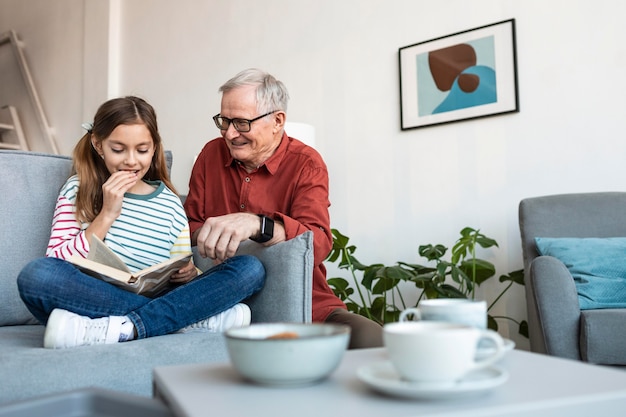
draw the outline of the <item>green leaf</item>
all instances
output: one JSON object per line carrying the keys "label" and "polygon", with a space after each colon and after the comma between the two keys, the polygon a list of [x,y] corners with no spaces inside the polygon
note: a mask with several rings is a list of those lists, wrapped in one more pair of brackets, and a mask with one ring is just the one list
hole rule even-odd
{"label": "green leaf", "polygon": [[462,280],[471,282],[471,281],[461,268],[460,268],[455,265],[452,265],[450,269],[450,275],[454,282],[461,284]]}
{"label": "green leaf", "polygon": [[461,236],[465,238],[467,238],[474,233],[478,231],[470,227],[464,227],[460,232]]}
{"label": "green leaf", "polygon": [[360,314],[360,306],[357,304],[353,302],[347,302],[345,303],[348,310],[349,311],[356,314]]}
{"label": "green leaf", "polygon": [[385,311],[384,319],[384,323],[389,323],[398,322],[401,311],[397,309],[393,309],[395,310],[389,310]]}
{"label": "green leaf", "polygon": [[363,273],[363,277],[361,281],[361,283],[365,289],[371,291],[373,284],[374,286],[374,282],[376,279],[376,270],[380,267],[376,266],[369,266],[371,267],[365,269]]}
{"label": "green leaf", "polygon": [[441,261],[437,266],[436,270],[436,274],[440,277],[444,277],[448,274],[447,272],[448,266],[452,266],[446,262]]}
{"label": "green leaf", "polygon": [[420,282],[430,282],[438,275],[434,272],[429,272],[429,273],[413,275],[410,279],[412,281],[417,283]]}
{"label": "green leaf", "polygon": [[524,320],[520,323],[518,333],[521,335],[527,337],[525,338],[529,338],[529,333],[528,322],[525,320]]}
{"label": "green leaf", "polygon": [[350,288],[350,284],[345,279],[341,278],[332,278],[327,280],[329,286],[333,291],[337,297],[339,297],[342,301],[346,301],[354,293],[354,289]]}
{"label": "green leaf", "polygon": [[471,260],[465,260],[459,265],[459,269],[460,269],[468,276],[470,280],[478,285],[482,284],[482,283],[495,275],[496,271],[495,266],[491,263],[487,261],[480,259],[475,259]]}
{"label": "green leaf", "polygon": [[346,289],[349,285],[348,281],[343,278],[339,277],[335,277],[337,278],[331,278],[327,280],[327,282],[331,288],[335,288],[342,291]]}
{"label": "green leaf", "polygon": [[457,288],[451,285],[447,284],[441,284],[443,285],[433,287],[437,294],[437,297],[431,297],[434,298],[467,298],[465,294],[457,289]]}
{"label": "green leaf", "polygon": [[483,248],[496,247],[498,247],[498,243],[493,239],[487,237],[481,234],[477,237],[476,242],[478,244]]}
{"label": "green leaf", "polygon": [[424,292],[427,299],[437,298],[439,295],[438,287],[434,285],[430,284],[426,284],[424,288]]}
{"label": "green leaf", "polygon": [[508,275],[502,275],[499,277],[499,281],[502,282],[511,281],[518,284],[524,286],[525,284],[524,275],[524,271],[525,270],[521,269],[509,273]]}
{"label": "green leaf", "polygon": [[389,278],[395,280],[399,282],[405,281],[409,281],[415,274],[414,272],[405,269],[398,265],[394,266],[384,268],[384,275]]}
{"label": "green leaf", "polygon": [[372,294],[382,294],[395,287],[400,281],[385,276],[381,276],[377,281],[372,289]]}
{"label": "green leaf", "polygon": [[447,248],[444,246],[439,244],[434,246],[431,244],[419,246],[418,252],[420,256],[427,258],[429,261],[438,260],[446,254]]}
{"label": "green leaf", "polygon": [[333,236],[333,247],[341,248],[345,248],[347,246],[349,239],[348,237],[340,233],[338,230],[333,228],[331,232]]}
{"label": "green leaf", "polygon": [[376,297],[372,302],[370,310],[372,317],[376,318],[376,321],[380,324],[384,323],[385,319],[384,318],[387,306],[386,301],[384,297]]}
{"label": "green leaf", "polygon": [[401,266],[412,271],[416,274],[422,274],[430,272],[435,271],[435,269],[431,267],[424,266],[417,264],[408,263],[400,261],[396,262]]}

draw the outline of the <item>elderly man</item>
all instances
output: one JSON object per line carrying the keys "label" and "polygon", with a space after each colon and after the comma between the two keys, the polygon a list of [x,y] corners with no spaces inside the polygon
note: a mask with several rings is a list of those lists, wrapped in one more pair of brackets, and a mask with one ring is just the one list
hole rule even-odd
{"label": "elderly man", "polygon": [[350,348],[382,346],[382,327],[361,316],[348,312],[345,305],[328,286],[323,261],[332,247],[332,237],[330,227],[327,167],[321,157],[314,149],[287,135],[284,131],[289,96],[284,84],[269,74],[257,69],[249,69],[241,72],[220,87],[222,96],[220,113],[212,117],[222,136],[207,143],[199,155],[192,171],[185,207],[189,220],[193,244],[198,246],[199,253],[218,262],[233,256],[242,241],[250,239],[264,245],[272,245],[295,237],[308,230],[314,233],[314,256],[312,316],[314,322],[348,323],[352,330]]}

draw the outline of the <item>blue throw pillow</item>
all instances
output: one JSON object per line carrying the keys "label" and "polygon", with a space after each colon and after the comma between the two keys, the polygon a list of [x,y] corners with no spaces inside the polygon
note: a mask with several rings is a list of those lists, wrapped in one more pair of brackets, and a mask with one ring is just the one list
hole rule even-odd
{"label": "blue throw pillow", "polygon": [[581,309],[626,308],[626,238],[620,237],[616,238],[535,238],[538,254],[556,257],[563,262],[573,276],[577,290]]}

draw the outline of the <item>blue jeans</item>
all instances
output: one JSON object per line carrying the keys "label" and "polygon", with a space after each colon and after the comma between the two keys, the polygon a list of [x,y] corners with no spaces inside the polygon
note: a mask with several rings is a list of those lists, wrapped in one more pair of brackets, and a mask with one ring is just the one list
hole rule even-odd
{"label": "blue jeans", "polygon": [[182,328],[215,315],[232,307],[261,289],[265,281],[265,269],[259,260],[252,256],[246,255],[231,258],[205,272],[191,282],[178,286],[165,294],[153,299],[127,291],[93,277],[82,272],[70,262],[56,258],[40,258],[32,261],[23,268],[18,277],[17,282],[20,295],[24,303],[37,320],[45,324],[54,308],[64,309],[80,315],[95,318],[110,316],[128,316],[135,326],[138,339],[172,333]]}

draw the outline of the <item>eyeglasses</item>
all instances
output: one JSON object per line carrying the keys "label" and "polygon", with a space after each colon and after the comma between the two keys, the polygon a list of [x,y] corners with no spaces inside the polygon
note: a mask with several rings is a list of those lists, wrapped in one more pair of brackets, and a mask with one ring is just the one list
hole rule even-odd
{"label": "eyeglasses", "polygon": [[271,114],[279,110],[275,110],[257,117],[253,119],[248,119],[236,118],[232,119],[222,116],[218,114],[212,117],[218,129],[223,130],[227,130],[230,124],[232,123],[235,129],[239,132],[249,132],[251,129],[251,123]]}

